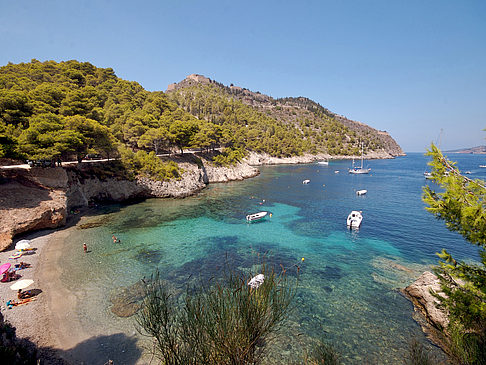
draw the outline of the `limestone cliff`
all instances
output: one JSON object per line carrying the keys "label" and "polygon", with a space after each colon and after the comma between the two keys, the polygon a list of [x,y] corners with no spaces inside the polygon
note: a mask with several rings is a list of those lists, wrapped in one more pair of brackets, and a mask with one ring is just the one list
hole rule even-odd
{"label": "limestone cliff", "polygon": [[96,169],[94,164],[82,163],[66,168],[41,168],[0,170],[0,251],[9,248],[14,237],[23,233],[45,228],[55,228],[65,225],[68,212],[75,208],[86,207],[93,203],[116,202],[156,197],[183,197],[191,195],[201,190],[209,183],[240,180],[258,175],[258,170],[245,163],[230,167],[215,167],[208,160],[190,155],[173,158],[184,171],[180,180],[156,181],[144,178],[127,179],[121,176],[99,175],[100,168]]}

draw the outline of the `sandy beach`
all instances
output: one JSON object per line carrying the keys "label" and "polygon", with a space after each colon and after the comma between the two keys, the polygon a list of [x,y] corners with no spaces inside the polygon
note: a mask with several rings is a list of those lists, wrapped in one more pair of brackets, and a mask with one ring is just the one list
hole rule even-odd
{"label": "sandy beach", "polygon": [[43,264],[52,261],[45,252],[49,249],[49,244],[55,240],[56,236],[62,235],[63,231],[43,231],[28,235],[22,238],[31,240],[31,247],[36,249],[33,254],[25,255],[18,259],[8,259],[15,252],[14,245],[8,250],[0,253],[0,263],[10,262],[13,265],[22,261],[30,264],[31,267],[17,271],[22,277],[18,280],[25,279],[31,279],[35,282],[27,289],[37,289],[41,291],[32,302],[19,306],[8,309],[6,305],[7,301],[13,299],[17,300],[17,295],[16,291],[11,290],[10,286],[16,282],[0,283],[0,307],[5,319],[11,323],[16,329],[17,337],[27,339],[36,345],[40,348],[41,353],[48,352],[53,348],[58,348],[58,339],[56,335],[55,324],[50,316],[51,311],[49,308],[50,296],[50,292],[53,283],[46,283],[45,276],[55,276],[56,272],[46,273]]}
{"label": "sandy beach", "polygon": [[[9,309],[5,306],[8,300],[17,299],[17,293],[9,288],[15,281],[0,284],[0,308],[6,320],[16,327],[16,333],[18,338],[26,339],[37,346],[40,354],[48,364],[104,364],[111,360],[116,364],[146,364],[150,361],[142,360],[142,352],[137,346],[138,339],[121,333],[98,335],[87,333],[77,319],[75,311],[78,302],[82,298],[77,298],[75,288],[66,288],[61,281],[62,270],[60,266],[65,240],[73,226],[58,230],[46,230],[27,235],[21,238],[31,240],[31,247],[36,249],[33,254],[23,256],[16,260],[8,258],[15,252],[14,245],[8,250],[0,253],[0,264],[9,262],[13,265],[22,261],[28,263],[32,266],[18,271],[22,279],[31,279],[35,282],[27,289],[37,289],[41,291],[32,302]],[[80,255],[84,254],[80,246]]]}

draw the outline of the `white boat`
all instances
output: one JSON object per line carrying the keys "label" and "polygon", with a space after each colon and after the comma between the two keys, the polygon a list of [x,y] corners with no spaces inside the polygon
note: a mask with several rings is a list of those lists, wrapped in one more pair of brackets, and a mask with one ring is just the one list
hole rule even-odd
{"label": "white boat", "polygon": [[361,165],[360,167],[354,166],[354,158],[353,161],[352,168],[348,170],[349,173],[354,174],[368,174],[371,170],[371,168],[364,168],[363,165],[363,146],[362,144],[361,155]]}
{"label": "white boat", "polygon": [[309,184],[310,182],[310,180],[308,179],[305,180],[304,179],[302,183],[305,184]]}
{"label": "white boat", "polygon": [[256,213],[247,215],[246,218],[247,222],[251,222],[258,221],[263,219],[267,216],[268,212],[264,211]]}
{"label": "white boat", "polygon": [[361,224],[363,218],[361,212],[362,211],[353,211],[348,215],[347,220],[347,226],[350,228],[359,228]]}
{"label": "white boat", "polygon": [[366,189],[364,189],[356,191],[356,194],[359,196],[364,195],[368,192],[367,191]]}
{"label": "white boat", "polygon": [[480,168],[486,168],[486,165],[479,165]]}
{"label": "white boat", "polygon": [[428,171],[424,172],[424,175],[425,179],[432,179],[433,177],[431,172],[426,172]]}
{"label": "white boat", "polygon": [[325,165],[325,166],[329,165],[329,161],[318,161],[317,164],[321,165]]}
{"label": "white boat", "polygon": [[465,174],[471,174],[471,171],[465,171]]}

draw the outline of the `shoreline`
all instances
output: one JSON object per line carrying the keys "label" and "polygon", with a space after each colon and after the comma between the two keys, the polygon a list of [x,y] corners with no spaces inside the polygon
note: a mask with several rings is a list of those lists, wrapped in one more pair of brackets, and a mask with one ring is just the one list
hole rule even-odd
{"label": "shoreline", "polygon": [[16,250],[12,249],[0,252],[0,263],[9,262],[13,265],[21,261],[31,264],[30,268],[20,270],[21,279],[31,279],[35,281],[28,289],[40,289],[42,292],[36,296],[34,301],[11,309],[6,308],[6,302],[11,299],[16,299],[16,292],[9,287],[16,282],[0,283],[0,307],[5,320],[11,323],[16,329],[16,338],[21,339],[26,339],[37,347],[39,355],[43,358],[48,357],[54,363],[63,363],[52,354],[57,350],[59,342],[55,331],[56,323],[51,320],[51,288],[55,287],[54,283],[49,283],[47,279],[59,273],[45,263],[54,263],[54,258],[47,252],[52,243],[64,230],[45,230],[26,235],[23,239],[30,239],[32,247],[36,248],[35,254],[23,255],[18,261],[7,258]]}
{"label": "shoreline", "polygon": [[[49,363],[60,364],[76,362],[71,355],[82,352],[82,344],[92,340],[96,342],[97,337],[92,334],[86,333],[74,312],[76,307],[80,302],[73,291],[66,288],[61,281],[62,269],[60,265],[63,247],[66,243],[65,239],[73,228],[88,215],[91,209],[87,208],[81,210],[77,217],[70,216],[66,225],[61,227],[33,232],[25,234],[22,238],[31,240],[31,246],[37,248],[34,255],[27,255],[18,260],[7,259],[14,251],[13,247],[5,251],[0,252],[0,263],[8,262],[13,263],[23,261],[31,264],[31,268],[21,270],[22,279],[34,279],[34,284],[28,289],[41,289],[42,291],[33,302],[7,310],[5,305],[6,301],[16,298],[16,292],[9,288],[15,282],[5,283],[0,283],[0,308],[6,320],[10,322],[16,329],[17,338],[27,339],[38,347],[40,356],[44,359],[49,358]],[[95,351],[91,354],[85,353],[83,357],[90,357],[90,363],[99,363],[103,364],[110,359],[99,359],[103,352]],[[314,164],[316,160],[301,162],[285,162],[289,164]],[[145,352],[136,360],[136,364],[144,364]],[[102,338],[105,343],[113,335],[108,334]],[[262,165],[270,165],[273,163],[263,163]],[[85,347],[84,352],[89,348]]]}
{"label": "shoreline", "polygon": [[[37,232],[24,236],[23,239],[30,239],[32,247],[36,248],[35,254],[23,256],[17,260],[32,264],[30,268],[20,270],[21,279],[31,279],[35,282],[27,289],[40,289],[41,291],[32,302],[10,309],[6,308],[6,302],[11,299],[16,299],[16,291],[11,290],[9,286],[17,282],[0,283],[0,309],[6,321],[16,328],[16,338],[37,348],[37,356],[45,363],[58,365],[77,364],[104,364],[113,359],[115,364],[122,363],[125,358],[125,348],[137,346],[138,351],[130,355],[135,357],[128,363],[144,365],[150,362],[146,360],[151,354],[145,352],[143,343],[139,341],[139,336],[127,336],[123,332],[96,334],[87,332],[77,317],[76,308],[82,304],[82,300],[73,288],[67,288],[62,281],[62,254],[67,237],[80,221],[76,220],[71,222],[65,227]],[[16,261],[8,258],[16,250],[12,249],[7,251],[0,252],[0,263],[11,262],[13,266]],[[84,255],[80,246],[80,255]]]}

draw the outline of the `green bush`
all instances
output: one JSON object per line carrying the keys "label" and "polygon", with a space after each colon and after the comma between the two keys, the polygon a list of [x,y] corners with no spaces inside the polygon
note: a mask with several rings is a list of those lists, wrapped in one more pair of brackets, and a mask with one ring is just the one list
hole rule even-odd
{"label": "green bush", "polygon": [[164,162],[153,152],[148,153],[142,150],[135,153],[127,147],[120,146],[119,151],[123,165],[129,170],[134,172],[139,175],[159,180],[181,179],[181,171],[176,163],[172,161]]}
{"label": "green bush", "polygon": [[265,280],[258,288],[252,289],[248,284],[249,276],[230,273],[222,281],[211,286],[203,285],[199,288],[192,288],[178,301],[170,294],[166,284],[160,278],[157,272],[146,285],[145,299],[137,318],[139,332],[154,339],[155,354],[161,359],[163,364],[255,364],[260,363],[271,335],[275,333],[288,314],[294,291],[287,281],[285,273],[277,276],[274,271],[267,271],[263,268]]}
{"label": "green bush", "polygon": [[217,155],[212,159],[214,164],[218,166],[222,166],[235,165],[241,161],[245,156],[245,152],[241,149],[237,149],[227,148],[222,153]]}

